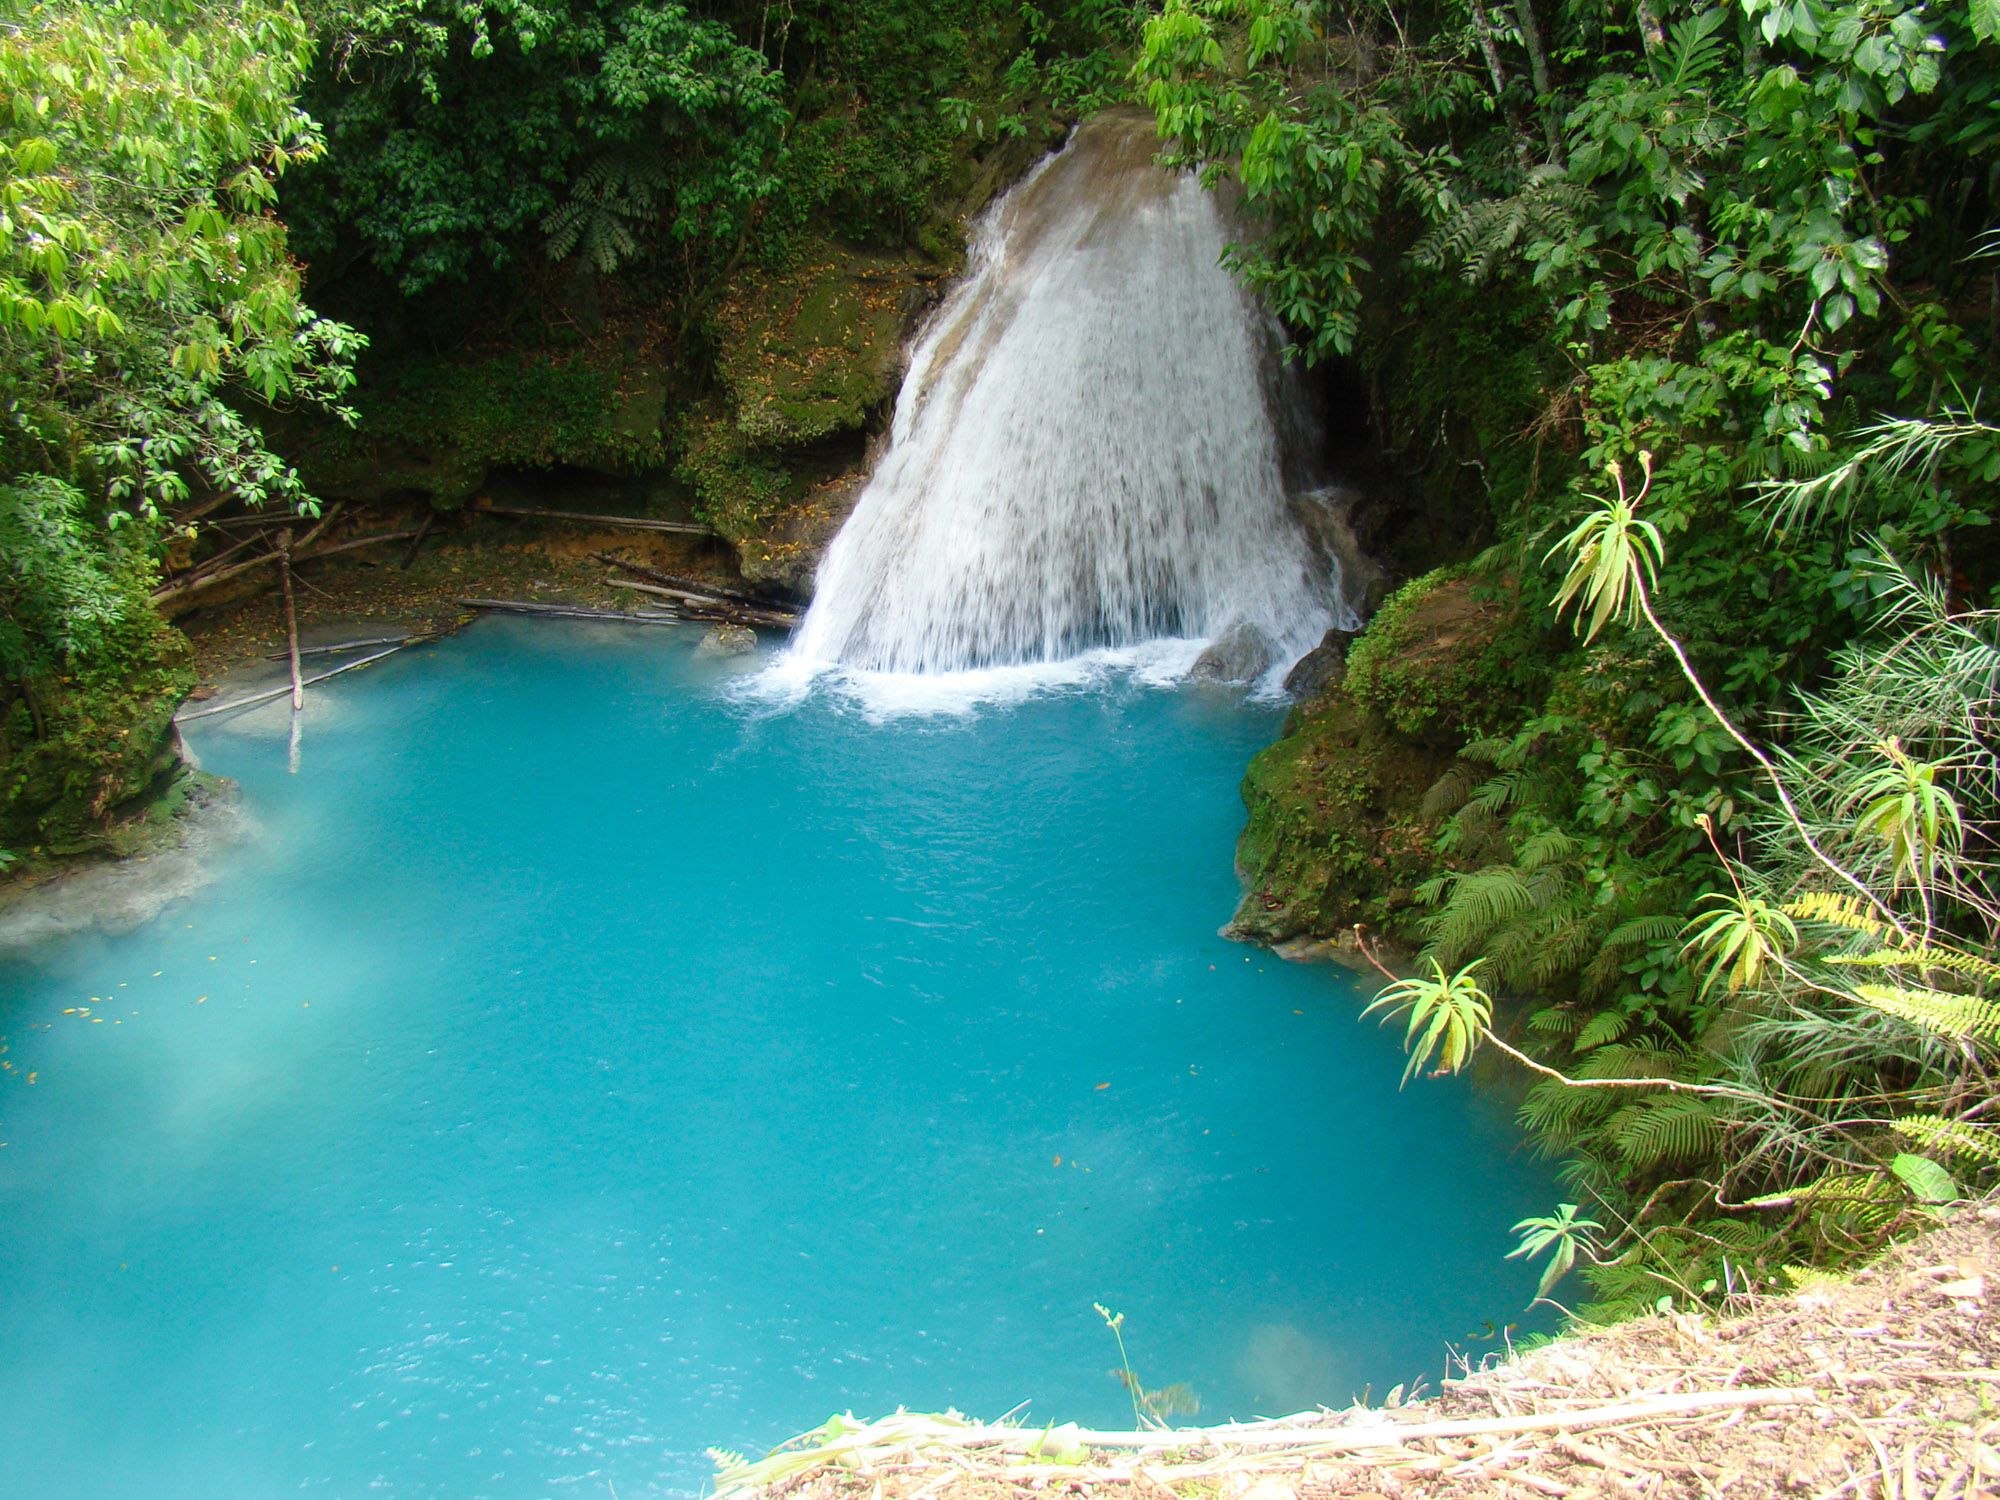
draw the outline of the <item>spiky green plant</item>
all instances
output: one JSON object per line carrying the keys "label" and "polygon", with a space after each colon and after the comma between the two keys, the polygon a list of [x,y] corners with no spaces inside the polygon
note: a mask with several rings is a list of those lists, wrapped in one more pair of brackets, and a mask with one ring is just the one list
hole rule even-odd
{"label": "spiky green plant", "polygon": [[1473,976],[1480,965],[1478,960],[1449,975],[1435,959],[1428,961],[1432,974],[1396,980],[1380,992],[1361,1014],[1385,1011],[1384,1021],[1409,1015],[1404,1044],[1409,1058],[1402,1078],[1405,1084],[1436,1055],[1440,1072],[1458,1073],[1470,1059],[1491,1020],[1492,1003]]}

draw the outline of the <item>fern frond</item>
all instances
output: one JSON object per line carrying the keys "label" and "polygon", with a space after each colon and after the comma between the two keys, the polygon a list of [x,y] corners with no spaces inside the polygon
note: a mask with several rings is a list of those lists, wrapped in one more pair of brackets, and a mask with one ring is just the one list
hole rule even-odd
{"label": "fern frond", "polygon": [[1963,975],[1967,977],[2000,983],[2000,963],[1961,950],[1920,945],[1903,949],[1890,948],[1859,955],[1833,956],[1826,959],[1828,963],[1861,967],[1933,969]]}
{"label": "fern frond", "polygon": [[1855,985],[1851,993],[1869,1006],[1933,1034],[1954,1041],[2000,1042],[2000,1006],[1978,997],[1923,988],[1874,984]]}
{"label": "fern frond", "polygon": [[1574,1034],[1582,1023],[1581,1013],[1568,1006],[1549,1006],[1533,1012],[1528,1018],[1528,1024],[1531,1029],[1541,1032],[1559,1034]]}
{"label": "fern frond", "polygon": [[1599,1011],[1577,1034],[1573,1042],[1574,1050],[1584,1052],[1618,1040],[1624,1036],[1630,1025],[1630,1017],[1618,1010]]}
{"label": "fern frond", "polygon": [[1681,1161],[1709,1154],[1720,1141],[1721,1124],[1712,1102],[1704,1096],[1680,1094],[1646,1099],[1621,1109],[1612,1119],[1608,1128],[1613,1146],[1633,1170],[1645,1171],[1668,1161]]}
{"label": "fern frond", "polygon": [[1560,829],[1550,828],[1535,834],[1521,845],[1517,863],[1522,870],[1537,870],[1571,858],[1580,846],[1576,839]]}
{"label": "fern frond", "polygon": [[1465,805],[1484,773],[1477,765],[1463,757],[1453,761],[1425,793],[1420,804],[1421,814],[1428,818],[1440,818],[1457,811]]}
{"label": "fern frond", "polygon": [[1926,1150],[1958,1160],[1982,1165],[2000,1165],[2000,1129],[1974,1122],[1950,1119],[1936,1115],[1918,1115],[1895,1120],[1892,1127],[1895,1132]]}
{"label": "fern frond", "polygon": [[1684,1050],[1646,1038],[1600,1046],[1577,1070],[1578,1077],[1597,1079],[1624,1077],[1688,1080],[1686,1076],[1693,1060]]}
{"label": "fern frond", "polygon": [[1453,960],[1488,937],[1497,927],[1532,910],[1535,896],[1520,872],[1510,866],[1494,865],[1459,877],[1447,893],[1437,914],[1426,920],[1425,929],[1433,948]]}
{"label": "fern frond", "polygon": [[1823,892],[1810,892],[1786,904],[1782,909],[1789,915],[1800,920],[1816,922],[1879,937],[1888,930],[1885,924],[1869,910],[1857,896]]}

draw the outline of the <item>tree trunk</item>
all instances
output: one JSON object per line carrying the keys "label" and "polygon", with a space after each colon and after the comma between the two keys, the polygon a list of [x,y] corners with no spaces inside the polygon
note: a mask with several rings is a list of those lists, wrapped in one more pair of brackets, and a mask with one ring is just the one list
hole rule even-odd
{"label": "tree trunk", "polygon": [[1494,38],[1488,16],[1481,0],[1468,0],[1474,31],[1492,83],[1496,99],[1504,95],[1506,88],[1506,77]]}
{"label": "tree trunk", "polygon": [[1635,13],[1644,51],[1649,56],[1657,52],[1664,44],[1665,40],[1662,20],[1653,0],[1635,0]]}
{"label": "tree trunk", "polygon": [[1531,78],[1537,98],[1537,110],[1541,119],[1550,162],[1559,166],[1563,160],[1560,130],[1554,111],[1553,89],[1543,39],[1531,0],[1515,0],[1516,12],[1529,62]]}

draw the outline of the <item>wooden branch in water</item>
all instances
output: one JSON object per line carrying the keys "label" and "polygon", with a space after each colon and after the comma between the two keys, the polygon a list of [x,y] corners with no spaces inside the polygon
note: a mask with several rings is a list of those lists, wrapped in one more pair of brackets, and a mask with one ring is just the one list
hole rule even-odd
{"label": "wooden branch in water", "polygon": [[[299,647],[300,656],[324,655],[379,646],[400,645],[408,644],[429,638],[415,634],[401,636],[369,638],[332,644]],[[266,653],[265,659],[275,661],[287,659],[288,651]]]}
{"label": "wooden branch in water", "polygon": [[292,710],[296,714],[303,709],[303,688],[296,611],[291,569],[291,529],[287,527],[278,532],[277,545],[280,562],[281,587],[285,613]]}
{"label": "wooden branch in water", "polygon": [[629,562],[609,553],[594,550],[589,555],[594,559],[639,578],[670,588],[683,589],[709,597],[729,600],[754,607],[769,609],[779,613],[788,612],[783,604],[766,596],[726,585],[717,584],[673,574],[648,566]]}
{"label": "wooden branch in water", "polygon": [[700,524],[644,518],[571,512],[541,508],[483,505],[472,508],[474,513],[566,522],[574,524],[661,532],[698,536],[713,535],[709,527]]}
{"label": "wooden branch in water", "polygon": [[486,611],[555,618],[570,618],[646,624],[678,624],[684,622],[679,615],[652,613],[633,613],[575,605],[492,599],[461,598],[454,601],[460,607]]}
{"label": "wooden branch in water", "polygon": [[607,586],[635,590],[672,601],[689,618],[778,629],[792,629],[799,623],[798,615],[761,608],[746,607],[731,601],[704,595],[688,590],[629,580],[606,579]]}
{"label": "wooden branch in water", "polygon": [[[277,688],[192,712],[176,715],[173,723],[178,724],[272,701],[294,690],[290,683]],[[348,671],[354,670],[380,660],[424,639],[420,637],[303,679],[301,686],[313,685]]]}

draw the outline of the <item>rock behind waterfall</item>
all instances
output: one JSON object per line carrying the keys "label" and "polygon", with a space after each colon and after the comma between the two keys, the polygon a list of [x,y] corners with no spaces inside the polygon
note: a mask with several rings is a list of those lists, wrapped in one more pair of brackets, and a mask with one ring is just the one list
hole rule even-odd
{"label": "rock behind waterfall", "polygon": [[1223,632],[1197,658],[1189,673],[1195,679],[1223,683],[1253,683],[1272,667],[1274,647],[1269,635],[1250,622],[1239,622]]}

